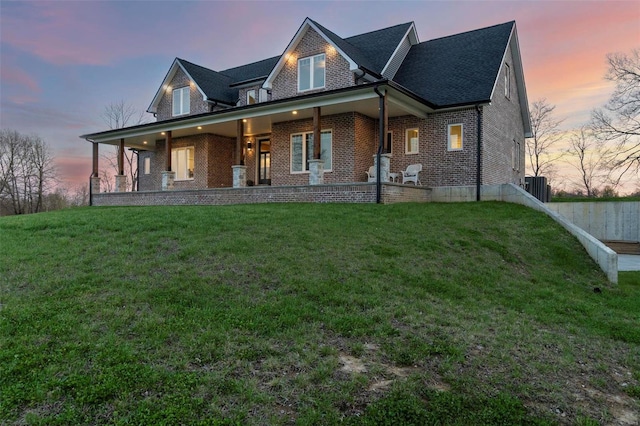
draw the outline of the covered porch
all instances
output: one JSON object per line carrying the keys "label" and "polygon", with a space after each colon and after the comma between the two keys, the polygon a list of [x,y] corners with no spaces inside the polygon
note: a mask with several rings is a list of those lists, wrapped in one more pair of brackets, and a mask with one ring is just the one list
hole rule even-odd
{"label": "covered porch", "polygon": [[[133,195],[142,197],[142,193],[220,189],[240,189],[250,186],[273,186],[302,187],[328,184],[348,184],[367,182],[365,171],[375,164],[377,191],[381,191],[380,183],[390,182],[390,147],[386,138],[389,118],[400,117],[425,118],[433,109],[404,89],[387,82],[378,82],[286,99],[227,109],[81,136],[93,144],[93,167],[91,190],[94,195],[101,194],[99,172],[99,144],[119,146],[118,173],[116,177],[116,192],[126,192],[123,151],[129,147],[141,153],[138,160],[140,191]],[[294,165],[291,133],[301,131],[308,135],[313,144],[304,147],[303,169],[297,170]],[[329,161],[331,165],[327,170],[322,150],[323,130],[327,127],[333,130]]]}

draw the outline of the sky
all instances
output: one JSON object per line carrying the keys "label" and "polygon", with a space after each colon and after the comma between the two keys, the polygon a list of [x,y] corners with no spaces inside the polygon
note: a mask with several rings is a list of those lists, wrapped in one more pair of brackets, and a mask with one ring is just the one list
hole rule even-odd
{"label": "sky", "polygon": [[108,130],[101,116],[107,105],[123,101],[145,112],[176,56],[214,70],[221,70],[257,61],[281,54],[306,17],[313,19],[343,38],[406,22],[415,22],[420,42],[510,21],[516,21],[529,103],[544,97],[557,108],[555,112],[565,130],[576,128],[588,121],[592,110],[605,104],[613,89],[612,84],[604,79],[607,67],[606,54],[640,48],[640,1],[482,1],[232,1],[64,1],[22,1],[0,0],[0,128],[38,135],[47,143],[56,159],[61,185],[71,188],[87,183],[91,172],[91,145],[78,135]]}

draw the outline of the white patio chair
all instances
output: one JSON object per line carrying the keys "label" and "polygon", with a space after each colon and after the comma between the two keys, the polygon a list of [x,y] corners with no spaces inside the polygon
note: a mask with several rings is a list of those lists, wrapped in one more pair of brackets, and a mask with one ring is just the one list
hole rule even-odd
{"label": "white patio chair", "polygon": [[412,182],[416,185],[422,185],[419,178],[419,174],[422,170],[422,164],[413,164],[408,166],[406,170],[402,171],[402,182],[403,184],[407,182]]}
{"label": "white patio chair", "polygon": [[368,182],[375,182],[376,180],[376,166],[374,165],[369,167],[368,171],[366,171]]}

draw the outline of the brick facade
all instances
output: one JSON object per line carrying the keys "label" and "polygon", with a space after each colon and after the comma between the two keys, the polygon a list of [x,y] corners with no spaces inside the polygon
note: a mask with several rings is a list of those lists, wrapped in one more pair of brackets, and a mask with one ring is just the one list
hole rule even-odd
{"label": "brick facade", "polygon": [[[354,73],[349,70],[349,64],[324,38],[311,28],[309,29],[292,51],[288,59],[279,73],[275,78],[272,85],[272,100],[294,97],[305,94],[332,90],[347,87],[355,85]],[[325,76],[325,87],[321,89],[305,91],[299,94],[297,90],[298,78],[298,59],[324,53],[326,54]]]}
{"label": "brick facade", "polygon": [[204,101],[203,96],[195,85],[188,77],[181,68],[179,68],[169,84],[170,90],[163,89],[163,93],[158,104],[156,117],[158,122],[174,118],[172,108],[172,104],[173,90],[189,86],[190,88],[190,111],[188,115],[193,115],[211,111],[208,103]]}
{"label": "brick facade", "polygon": [[[525,142],[519,95],[517,88],[511,50],[509,49],[504,61],[511,67],[511,89],[509,98],[505,97],[504,64],[501,68],[491,105],[483,107],[483,163],[482,178],[483,184],[489,184],[512,183],[520,186],[524,183],[525,167]],[[515,142],[519,142],[519,150],[516,154],[519,158],[520,170],[514,170],[512,158]]]}

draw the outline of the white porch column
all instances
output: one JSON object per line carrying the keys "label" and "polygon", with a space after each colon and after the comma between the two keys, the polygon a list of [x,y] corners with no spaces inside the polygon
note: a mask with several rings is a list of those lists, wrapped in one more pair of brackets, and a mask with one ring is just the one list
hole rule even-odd
{"label": "white porch column", "polygon": [[162,174],[162,184],[161,188],[163,191],[172,190],[174,189],[175,172],[171,171],[163,171]]}
{"label": "white porch column", "polygon": [[320,185],[324,184],[324,160],[320,159],[312,159],[308,161],[310,174],[309,172],[309,185]]}
{"label": "white porch column", "polygon": [[[390,182],[390,176],[389,178],[390,168],[390,163],[392,155],[388,153],[384,153],[379,157],[381,157],[380,172],[380,182]],[[377,155],[373,155],[374,161],[374,166],[377,166]]]}
{"label": "white porch column", "polygon": [[120,174],[115,176],[115,191],[118,192],[126,192],[127,186],[127,177],[124,175]]}
{"label": "white porch column", "polygon": [[242,165],[232,165],[233,173],[233,188],[241,188],[246,187],[246,166]]}

